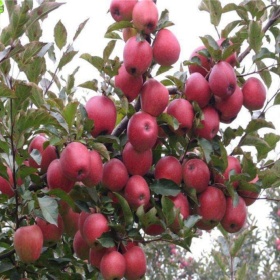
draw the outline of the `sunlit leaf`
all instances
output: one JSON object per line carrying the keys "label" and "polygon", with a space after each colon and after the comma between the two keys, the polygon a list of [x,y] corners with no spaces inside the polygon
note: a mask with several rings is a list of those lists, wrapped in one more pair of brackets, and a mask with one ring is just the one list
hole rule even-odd
{"label": "sunlit leaf", "polygon": [[150,186],[151,191],[157,194],[168,196],[176,196],[180,191],[180,187],[175,183],[171,180],[165,179],[158,179],[160,180],[155,180]]}
{"label": "sunlit leaf", "polygon": [[54,29],[54,39],[57,46],[60,50],[66,45],[67,41],[67,31],[65,27],[61,21],[60,19],[55,26]]}
{"label": "sunlit leaf", "polygon": [[58,209],[58,204],[56,200],[56,199],[53,198],[48,196],[43,196],[45,197],[39,197],[38,199],[39,205],[43,215],[44,219],[51,224],[57,225]]}

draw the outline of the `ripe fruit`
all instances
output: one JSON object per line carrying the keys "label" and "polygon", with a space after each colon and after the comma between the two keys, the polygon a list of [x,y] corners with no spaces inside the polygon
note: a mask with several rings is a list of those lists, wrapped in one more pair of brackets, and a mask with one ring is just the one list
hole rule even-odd
{"label": "ripe fruit", "polygon": [[80,214],[76,212],[71,208],[69,208],[67,212],[64,214],[62,216],[63,221],[64,225],[64,233],[70,237],[74,237],[74,236],[79,229],[79,220]]}
{"label": "ripe fruit", "polygon": [[100,271],[104,279],[105,280],[113,280],[122,279],[124,276],[126,269],[126,263],[125,259],[123,255],[117,251],[113,251],[105,254],[104,255],[101,260],[100,265]]}
{"label": "ripe fruit", "polygon": [[138,1],[136,0],[129,0],[131,1],[123,0],[112,0],[109,8],[111,15],[116,22],[123,21],[131,21],[132,19],[132,12],[135,5]]}
{"label": "ripe fruit", "polygon": [[181,49],[180,46],[179,42],[175,35],[174,36],[173,32],[167,29],[161,29],[157,34],[154,41],[153,46],[153,57],[156,62],[160,65],[165,66],[170,66],[175,63],[176,63],[179,58]]}
{"label": "ripe fruit", "polygon": [[198,194],[204,191],[208,187],[210,179],[210,173],[209,169],[207,165],[203,160],[199,159],[190,159],[183,165],[183,169],[182,170],[184,183],[186,188],[194,188]]}
{"label": "ripe fruit", "polygon": [[208,105],[211,97],[211,92],[210,87],[208,82],[202,74],[198,72],[195,72],[190,75],[186,81],[185,86],[184,93],[186,97],[187,100],[192,101],[196,101],[201,108],[203,108]]}
{"label": "ripe fruit", "polygon": [[47,183],[49,188],[52,189],[61,189],[66,192],[68,193],[74,186],[75,182],[66,177],[63,171],[62,170],[61,162],[60,159],[54,159],[50,164],[47,171]]}
{"label": "ripe fruit", "polygon": [[182,168],[181,164],[178,159],[173,156],[164,156],[159,160],[155,166],[154,175],[156,180],[157,179],[166,179],[171,180],[177,184],[180,185],[180,184],[182,180]]}
{"label": "ripe fruit", "polygon": [[10,167],[7,167],[7,172],[8,180],[5,178],[1,176],[0,177],[0,193],[1,193],[8,196],[10,198],[14,196],[15,195],[13,187],[14,184],[13,175]]}
{"label": "ripe fruit", "polygon": [[93,266],[99,269],[100,269],[100,264],[103,257],[106,254],[113,251],[116,251],[116,248],[114,247],[105,248],[105,247],[98,248],[92,247],[94,248],[90,248],[89,257],[89,263]]}
{"label": "ripe fruit", "polygon": [[156,117],[162,113],[166,108],[168,104],[169,98],[169,94],[168,90],[163,84],[158,81],[154,79],[148,79],[144,84],[140,92],[141,108],[144,112],[148,113],[153,116]]}
{"label": "ripe fruit", "polygon": [[255,186],[253,185],[259,180],[258,175],[248,183],[251,184],[253,189],[251,190],[237,189],[238,195],[242,197],[245,202],[246,206],[249,206],[253,204],[257,199],[260,193],[260,190]]}
{"label": "ripe fruit", "polygon": [[134,7],[132,15],[132,19],[134,26],[137,30],[142,31],[146,34],[149,34],[155,31],[158,21],[158,11],[157,7],[153,1],[138,1],[136,5]]}
{"label": "ripe fruit", "polygon": [[147,267],[146,258],[146,256],[142,248],[138,246],[134,246],[128,250],[124,255],[126,266],[125,274],[125,278],[128,280],[134,280],[141,279],[145,275]]}
{"label": "ripe fruit", "polygon": [[154,236],[162,234],[165,230],[166,229],[162,226],[164,225],[158,224],[151,224],[149,225],[145,228],[143,228],[144,232],[149,235]]}
{"label": "ripe fruit", "polygon": [[137,34],[137,30],[135,28],[129,27],[124,28],[122,30],[123,39],[126,43],[128,39],[136,35]]}
{"label": "ripe fruit", "polygon": [[126,43],[123,52],[123,62],[127,72],[132,75],[135,76],[140,76],[145,73],[151,64],[153,57],[152,52],[152,48],[149,43],[145,40],[139,40],[137,36],[132,36]]}
{"label": "ripe fruit", "polygon": [[126,184],[129,178],[128,172],[124,164],[121,160],[114,158],[104,164],[103,172],[102,177],[102,183],[105,187],[114,192],[116,191],[117,192],[122,190]]}
{"label": "ripe fruit", "polygon": [[132,175],[138,175],[142,176],[146,174],[149,170],[152,165],[153,157],[152,150],[150,149],[143,152],[138,152],[138,151],[134,149],[130,142],[127,142],[122,152],[122,156],[123,162],[127,169],[129,174]]}
{"label": "ripe fruit", "polygon": [[[89,212],[81,211],[79,215],[78,227],[81,234],[84,239],[83,229],[83,226],[86,219],[91,213]],[[92,213],[94,213],[93,211]]]}
{"label": "ripe fruit", "polygon": [[214,106],[217,110],[219,113],[221,123],[222,122],[228,123],[235,119],[242,107],[243,103],[243,95],[241,89],[237,85],[236,88],[233,94],[227,98],[223,99],[216,97],[215,100],[215,104]]}
{"label": "ripe fruit", "polygon": [[129,119],[129,120],[127,128],[127,132],[128,140],[134,148],[136,150],[140,152],[143,152],[152,148],[155,144],[157,139],[158,133],[158,127],[157,123],[156,118],[145,112],[141,111],[140,111],[136,113]]}
{"label": "ripe fruit", "polygon": [[133,76],[128,73],[125,68],[124,64],[122,64],[119,69],[118,73],[115,77],[115,87],[119,88],[127,98],[129,102],[132,102],[138,95],[139,94],[143,84],[143,80],[142,76]]}
{"label": "ripe fruit", "polygon": [[107,218],[102,214],[100,213],[94,213],[90,215],[89,215],[84,222],[83,229],[83,235],[85,240],[90,247],[97,246],[99,245],[97,240],[103,233],[108,232],[110,228],[109,227]]}
{"label": "ripe fruit", "polygon": [[226,98],[233,94],[235,90],[237,84],[236,80],[236,76],[233,67],[228,63],[224,61],[221,61],[216,64],[215,64],[210,73],[209,78],[209,85],[211,90],[214,95],[222,99]]}
{"label": "ripe fruit", "polygon": [[241,230],[244,225],[246,221],[247,215],[247,208],[245,203],[242,197],[238,197],[238,204],[236,205],[233,204],[233,200],[232,197],[227,197],[226,200],[226,210],[223,218],[221,221],[221,225],[227,232],[232,233],[239,232],[237,231]]}
{"label": "ripe fruit", "polygon": [[186,100],[181,98],[182,99],[175,99],[170,102],[167,108],[167,113],[177,119],[179,123],[179,127],[178,132],[184,134],[188,132],[192,127],[194,118],[194,113],[193,108],[189,101]]}
{"label": "ripe fruit", "polygon": [[64,225],[63,220],[60,214],[59,214],[57,218],[57,225],[53,224],[50,223],[38,217],[36,217],[35,221],[36,223],[40,228],[43,234],[43,239],[45,244],[50,243],[54,243],[59,241],[64,231]]}
{"label": "ripe fruit", "polygon": [[50,145],[48,145],[45,149],[44,147],[44,143],[49,140],[42,134],[39,134],[34,137],[30,143],[28,147],[28,153],[31,154],[33,150],[37,150],[40,153],[41,157],[41,161],[39,165],[30,155],[29,160],[28,158],[29,166],[36,168],[41,168],[41,172],[44,173],[46,172],[49,165],[53,160],[57,158],[56,148],[54,146]]}
{"label": "ripe fruit", "polygon": [[73,181],[81,181],[88,177],[89,173],[90,173],[91,163],[91,158],[89,152],[89,151],[86,146],[79,142],[70,142],[62,152],[60,157],[60,161],[62,170],[66,177]]}
{"label": "ripe fruit", "polygon": [[21,227],[17,229],[14,235],[14,246],[16,253],[21,261],[25,263],[28,263],[36,261],[40,257],[43,245],[43,235],[41,230],[39,226],[35,225],[31,225],[27,226]]}
{"label": "ripe fruit", "polygon": [[211,68],[212,62],[211,58],[208,57],[208,54],[203,55],[198,52],[205,51],[207,51],[206,50],[205,46],[201,46],[197,48],[191,53],[189,60],[195,59],[197,57],[199,60],[199,65],[195,64],[192,64],[188,66],[190,74],[197,72],[201,74],[201,75],[205,77],[209,72]]}
{"label": "ripe fruit", "polygon": [[145,179],[141,176],[137,175],[132,175],[129,179],[124,189],[124,196],[126,199],[131,208],[136,209],[143,204],[144,208],[148,205],[150,198],[150,190],[148,185]]}
{"label": "ripe fruit", "polygon": [[195,208],[196,213],[202,217],[202,219],[197,223],[198,227],[201,222],[206,225],[209,226],[209,229],[214,227],[217,226],[224,216],[226,209],[226,199],[223,192],[219,189],[215,187],[211,186],[208,186],[205,191],[204,191],[198,195],[198,200],[199,204],[200,205]]}
{"label": "ripe fruit", "polygon": [[255,110],[261,110],[264,105],[266,98],[266,89],[263,84],[259,79],[254,77],[251,77],[247,79],[243,85],[242,89],[243,97],[243,104],[247,109],[252,111]]}
{"label": "ripe fruit", "polygon": [[[240,162],[236,157],[232,156],[227,156],[227,166],[223,174],[216,174],[214,177],[214,179],[215,183],[224,184],[225,184],[225,182],[229,180],[231,175],[240,174],[241,172],[241,166]],[[236,189],[238,186],[238,181],[235,181],[231,183],[233,183],[233,187]]]}
{"label": "ripe fruit", "polygon": [[86,178],[85,177],[82,181],[85,186],[94,186],[98,184],[101,180],[102,179],[103,163],[100,155],[97,151],[93,150],[91,151],[89,151],[90,161],[89,173]]}
{"label": "ripe fruit", "polygon": [[201,126],[203,127],[197,127],[195,131],[198,136],[206,139],[209,140],[213,139],[217,134],[219,130],[220,122],[218,113],[214,108],[209,105],[202,109],[203,117],[201,121]]}
{"label": "ripe fruit", "polygon": [[73,243],[73,249],[77,257],[83,260],[87,260],[89,258],[89,254],[90,248],[86,242],[83,238],[79,229],[74,236]]}
{"label": "ripe fruit", "polygon": [[93,120],[94,124],[93,131],[92,129],[91,133],[93,137],[97,137],[98,135],[102,135],[111,134],[115,126],[117,117],[116,108],[114,103],[109,97],[105,96],[94,96],[88,100],[85,106],[86,111],[89,119]]}

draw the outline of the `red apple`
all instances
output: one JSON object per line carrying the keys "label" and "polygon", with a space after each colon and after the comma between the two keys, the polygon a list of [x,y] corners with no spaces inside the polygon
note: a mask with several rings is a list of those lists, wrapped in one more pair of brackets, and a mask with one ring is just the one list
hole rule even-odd
{"label": "red apple", "polygon": [[180,184],[182,180],[182,166],[178,159],[176,157],[172,156],[164,156],[156,163],[154,173],[155,179],[167,179],[171,180],[177,184],[180,185]]}
{"label": "red apple", "polygon": [[105,187],[114,192],[116,191],[117,192],[122,190],[126,184],[129,178],[128,172],[123,162],[117,158],[113,158],[104,164],[103,172],[102,177],[102,183]]}
{"label": "red apple", "polygon": [[79,229],[74,236],[73,243],[73,249],[77,257],[83,260],[88,260],[89,258],[89,254],[90,248],[87,243],[83,238]]}
{"label": "red apple", "polygon": [[131,208],[135,209],[135,210],[143,204],[144,208],[149,204],[150,196],[150,190],[148,185],[146,181],[142,176],[138,175],[134,175],[129,178],[129,179],[124,189],[124,196],[126,199]]}
{"label": "red apple", "polygon": [[107,248],[103,247],[99,248],[92,247],[94,248],[90,248],[89,257],[89,263],[93,266],[99,269],[100,271],[100,264],[103,257],[106,254],[113,251],[116,251],[116,247],[111,247]]}
{"label": "red apple", "polygon": [[62,216],[64,227],[64,233],[70,237],[74,237],[74,236],[79,229],[79,218],[80,214],[76,212],[71,208],[69,208],[67,212],[64,214]]}
{"label": "red apple", "polygon": [[245,202],[246,206],[250,206],[251,205],[256,201],[259,196],[260,192],[258,188],[254,187],[254,184],[258,182],[259,179],[257,174],[256,177],[252,180],[249,182],[252,186],[255,189],[253,190],[247,190],[237,189],[238,195],[242,197]]}
{"label": "red apple", "polygon": [[81,211],[79,215],[78,227],[81,234],[84,239],[83,230],[83,226],[85,221],[87,217],[93,213],[95,212],[93,211],[92,213],[90,212]]}
{"label": "red apple", "polygon": [[171,31],[167,29],[161,29],[156,35],[153,45],[153,57],[156,63],[157,63],[163,66],[170,66],[178,61],[180,55],[181,47],[180,49],[180,44],[177,38],[172,31]]}
{"label": "red apple", "polygon": [[139,175],[143,176],[144,175],[148,172],[152,165],[153,157],[152,150],[150,149],[143,152],[139,152],[136,150],[134,148],[130,142],[127,142],[122,152],[122,158],[123,162],[127,169],[129,174],[132,175]]}
{"label": "red apple", "polygon": [[117,115],[116,108],[114,103],[109,97],[105,96],[92,96],[86,103],[85,108],[89,119],[93,120],[94,124],[93,131],[92,129],[91,133],[93,137],[97,137],[98,135],[102,135],[111,134],[114,128],[116,123]]}
{"label": "red apple", "polygon": [[221,221],[221,225],[227,232],[231,233],[235,233],[241,230],[245,224],[247,216],[247,208],[245,203],[242,197],[238,197],[238,204],[234,205],[232,197],[227,197],[226,202],[226,211],[222,220]]}
{"label": "red apple", "polygon": [[136,35],[137,35],[137,30],[135,28],[129,27],[127,27],[123,29],[122,30],[123,39],[126,43],[128,40],[128,39]]}
{"label": "red apple", "polygon": [[14,196],[15,194],[13,187],[14,187],[14,183],[12,171],[10,167],[7,167],[7,172],[8,180],[5,178],[1,176],[0,177],[0,193],[1,193],[8,196],[10,198]]}
{"label": "red apple", "polygon": [[198,72],[193,72],[188,78],[185,83],[185,87],[184,92],[186,99],[190,101],[190,102],[195,101],[196,101],[201,108],[202,108],[206,107],[209,103],[211,96],[211,92],[209,84],[205,77],[200,73]]}
{"label": "red apple", "polygon": [[165,228],[160,224],[151,224],[149,225],[145,228],[143,229],[146,235],[147,234],[152,236],[156,236],[162,234],[165,230]]}
{"label": "red apple", "polygon": [[207,165],[204,161],[200,159],[194,158],[194,159],[187,160],[183,166],[183,178],[185,186],[187,189],[191,188],[195,189],[197,193],[200,193],[207,189],[209,184],[210,178],[210,171]]}
{"label": "red apple", "polygon": [[242,89],[243,97],[243,104],[247,109],[252,111],[255,110],[259,110],[263,108],[266,98],[266,89],[262,82],[258,78],[254,77],[251,77],[247,79],[243,85]]}
{"label": "red apple", "polygon": [[100,271],[102,276],[104,280],[112,280],[123,279],[126,269],[126,262],[124,257],[120,252],[116,251],[105,253],[101,260],[100,265]]}
{"label": "red apple", "polygon": [[138,1],[139,0],[129,0],[131,1],[123,0],[112,0],[109,8],[111,15],[116,22],[123,21],[131,21],[132,19],[132,12],[135,5]]}
{"label": "red apple", "polygon": [[128,280],[135,280],[143,278],[146,272],[147,267],[146,256],[142,248],[138,246],[134,246],[128,250],[124,255],[126,266],[125,274],[125,278]]}
{"label": "red apple", "polygon": [[143,152],[152,148],[155,144],[157,139],[158,133],[158,127],[157,123],[156,118],[145,112],[141,111],[140,111],[136,113],[129,119],[129,121],[127,127],[127,134],[128,140],[134,148],[136,150],[140,152]]}
{"label": "red apple", "polygon": [[40,257],[43,245],[43,235],[41,230],[39,226],[35,225],[27,225],[29,226],[24,226],[17,229],[14,235],[14,246],[16,253],[20,260],[21,261],[25,263],[28,263],[36,261]]}
{"label": "red apple", "polygon": [[123,62],[126,69],[128,73],[134,76],[140,76],[146,72],[150,66],[152,62],[153,57],[152,52],[152,48],[149,43],[145,40],[139,40],[138,36],[133,36],[127,41],[123,50]]}
{"label": "red apple", "polygon": [[89,176],[91,168],[91,157],[88,148],[83,144],[79,142],[70,142],[64,149],[61,154],[60,159],[61,166],[62,170],[66,177],[73,181],[82,181]]}
{"label": "red apple", "polygon": [[131,102],[137,97],[140,92],[143,85],[143,77],[141,76],[134,76],[130,74],[129,74],[125,68],[124,64],[122,64],[119,69],[118,73],[115,77],[115,87],[119,88],[127,98],[129,102]]}
{"label": "red apple", "polygon": [[143,111],[155,117],[159,116],[166,108],[168,104],[169,98],[169,94],[168,90],[163,84],[156,80],[152,78],[145,82],[142,88],[140,93],[141,107]]}
{"label": "red apple", "polygon": [[140,31],[142,31],[146,34],[149,34],[155,31],[157,26],[158,20],[158,11],[157,7],[153,1],[138,1],[133,10],[132,17],[133,24],[136,29]]}

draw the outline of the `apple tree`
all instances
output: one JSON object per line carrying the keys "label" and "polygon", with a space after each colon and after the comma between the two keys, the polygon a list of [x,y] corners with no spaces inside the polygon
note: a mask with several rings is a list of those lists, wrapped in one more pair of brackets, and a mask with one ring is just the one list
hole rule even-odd
{"label": "apple tree", "polygon": [[[251,233],[248,207],[257,201],[263,190],[276,188],[280,186],[279,159],[275,154],[280,137],[277,131],[277,110],[280,103],[279,78],[279,28],[280,8],[276,1],[249,1],[224,5],[219,1],[202,0],[198,8],[209,13],[211,23],[217,32],[216,37],[208,35],[201,37],[201,44],[184,61],[178,62],[182,46],[171,28],[172,24],[167,10],[159,11],[155,1],[147,0],[138,1],[112,0],[107,8],[112,21],[105,34],[106,42],[102,57],[89,53],[80,53],[75,48],[75,43],[86,24],[87,19],[78,26],[73,38],[69,37],[66,26],[59,20],[53,29],[54,41],[43,42],[44,20],[63,4],[55,1],[27,1],[5,1],[5,11],[9,16],[9,24],[2,30],[0,38],[0,107],[0,149],[1,153],[0,174],[1,207],[0,270],[3,279],[142,279],[147,271],[146,248],[165,242],[170,250],[176,246],[189,251],[193,240],[202,231],[218,228],[227,236],[237,236],[231,248],[232,262],[246,239]],[[76,79],[79,69],[76,60],[91,64],[93,72],[97,70],[100,76],[80,83]],[[235,273],[244,275],[246,264],[230,268],[227,277],[234,279]],[[221,19],[228,13],[236,13],[236,20],[220,27]],[[116,44],[124,45],[122,53],[114,56]],[[164,258],[158,258],[154,271],[160,271]],[[85,97],[79,96],[77,88],[87,92]],[[185,262],[180,269],[187,267]]]}

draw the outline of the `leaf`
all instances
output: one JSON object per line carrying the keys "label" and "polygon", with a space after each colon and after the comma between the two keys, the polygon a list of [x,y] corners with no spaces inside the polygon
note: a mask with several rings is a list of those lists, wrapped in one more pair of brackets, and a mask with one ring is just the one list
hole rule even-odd
{"label": "leaf", "polygon": [[199,6],[199,10],[209,12],[210,16],[211,24],[218,26],[221,20],[222,8],[221,4],[219,0],[214,1],[210,0],[202,0]]}
{"label": "leaf", "polygon": [[69,131],[70,131],[74,123],[75,117],[76,117],[77,109],[79,105],[79,102],[75,101],[73,102],[71,102],[66,105],[62,113],[62,115],[67,123]]}
{"label": "leaf", "polygon": [[270,87],[272,83],[272,79],[271,74],[267,67],[264,63],[263,61],[256,61],[256,65],[259,71],[259,74],[267,87],[269,88]]}
{"label": "leaf", "polygon": [[86,53],[84,55],[83,53],[80,57],[88,62],[92,65],[100,72],[101,72],[104,67],[104,61],[101,57],[95,56],[91,56],[90,54]]}
{"label": "leaf", "polygon": [[227,263],[225,263],[226,258],[219,252],[215,252],[215,250],[212,254],[213,257],[215,261],[224,273],[226,274],[228,264],[227,266]]}
{"label": "leaf", "polygon": [[196,223],[200,220],[201,220],[202,217],[198,215],[190,215],[184,222],[184,226],[189,229],[192,229]]}
{"label": "leaf", "polygon": [[255,52],[256,53],[258,53],[262,45],[262,42],[263,34],[261,22],[256,22],[258,21],[251,20],[249,24],[248,30],[249,34],[248,32],[249,37],[248,38],[248,42],[250,46]]}
{"label": "leaf", "polygon": [[74,200],[64,191],[62,189],[58,189],[59,188],[55,189],[52,189],[47,191],[47,194],[50,196],[54,196],[65,202],[73,209],[75,209],[76,208]]}
{"label": "leaf", "polygon": [[1,274],[7,271],[14,269],[15,267],[12,263],[4,262],[1,261],[0,264],[0,274]]}
{"label": "leaf", "polygon": [[14,8],[14,10],[11,16],[10,27],[11,25],[11,37],[12,39],[16,39],[20,37],[25,31],[25,25],[29,19],[29,15],[28,11],[29,9],[27,5],[24,5],[21,7],[17,5]]}
{"label": "leaf", "polygon": [[64,53],[59,62],[58,67],[61,70],[64,66],[70,62],[71,62],[74,57],[78,52],[79,51],[69,51],[65,53]]}
{"label": "leaf", "polygon": [[275,97],[273,105],[280,105],[280,92],[279,90]]}
{"label": "leaf", "polygon": [[237,270],[236,275],[236,280],[243,280],[247,278],[247,263],[245,263],[247,262],[243,263],[241,267]]}
{"label": "leaf", "polygon": [[229,35],[234,29],[235,28],[240,24],[242,23],[241,20],[234,20],[236,21],[232,21],[225,26],[225,27],[221,32],[221,37],[224,38],[228,38]]}
{"label": "leaf", "polygon": [[46,44],[47,43],[44,43],[36,41],[34,43],[34,41],[30,43],[29,43],[24,46],[24,50],[21,55],[21,61],[19,61],[23,64],[26,64],[38,54]]}
{"label": "leaf", "polygon": [[173,68],[172,66],[160,66],[158,70],[157,71],[155,76],[157,76],[169,71],[169,70]]}
{"label": "leaf", "polygon": [[199,146],[202,148],[204,155],[205,158],[207,163],[209,163],[211,159],[211,155],[213,152],[213,148],[210,142],[210,141],[207,140],[203,138],[202,138],[198,140]]}
{"label": "leaf", "polygon": [[57,46],[60,50],[66,45],[67,41],[67,31],[65,27],[61,21],[60,19],[55,26],[54,29],[54,39]]}
{"label": "leaf", "polygon": [[106,34],[113,32],[111,31],[122,30],[123,28],[132,27],[133,27],[133,24],[131,22],[127,21],[119,21],[121,22],[116,22],[112,24],[108,27],[106,32],[105,35],[106,37]]}
{"label": "leaf", "polygon": [[87,81],[77,86],[80,87],[93,90],[93,91],[97,91],[98,89],[98,82],[96,79],[89,81]]}
{"label": "leaf", "polygon": [[251,133],[256,131],[262,128],[268,128],[275,129],[275,128],[272,122],[267,121],[264,119],[263,119],[257,118],[259,119],[255,119],[251,120],[247,126],[245,131],[248,133]]}
{"label": "leaf", "polygon": [[175,130],[177,130],[179,128],[179,124],[178,120],[174,117],[166,113],[162,113],[157,119],[157,120],[160,126],[162,124],[166,124],[168,125]]}
{"label": "leaf", "polygon": [[106,232],[102,234],[100,238],[97,239],[101,245],[102,247],[106,248],[110,248],[115,246],[115,244],[114,240],[111,235],[110,233]]}
{"label": "leaf", "polygon": [[253,62],[254,62],[267,58],[275,59],[275,53],[272,52],[268,50],[269,49],[262,47],[264,48],[259,49],[261,50],[253,56]]}
{"label": "leaf", "polygon": [[15,94],[14,91],[7,87],[4,83],[0,83],[0,97],[3,98],[1,97],[10,98],[15,98]]}
{"label": "leaf", "polygon": [[181,190],[179,186],[171,180],[165,179],[158,179],[160,180],[155,180],[150,186],[150,190],[156,194],[160,195],[171,196],[175,196],[179,194]]}
{"label": "leaf", "polygon": [[109,42],[105,48],[103,52],[103,58],[104,62],[108,61],[108,60],[114,49],[116,44],[116,40],[113,40],[109,41]]}
{"label": "leaf", "polygon": [[[162,196],[161,201],[163,214],[165,219],[166,223],[167,226],[171,225],[174,221],[176,217],[176,212],[178,213],[180,212],[175,211],[174,204],[171,199],[165,196]],[[177,210],[179,210],[178,208]]]}
{"label": "leaf", "polygon": [[44,219],[51,224],[57,225],[58,209],[58,204],[55,198],[53,198],[49,196],[45,196],[43,197],[39,197],[38,199],[39,205],[43,215]]}
{"label": "leaf", "polygon": [[76,31],[76,32],[73,38],[73,41],[75,41],[80,34],[82,30],[83,30],[89,19],[90,18],[87,19],[81,23]]}
{"label": "leaf", "polygon": [[118,193],[114,192],[115,197],[116,196],[121,207],[124,215],[125,225],[127,227],[128,227],[132,226],[134,222],[134,218],[132,212],[128,203],[124,197]]}

